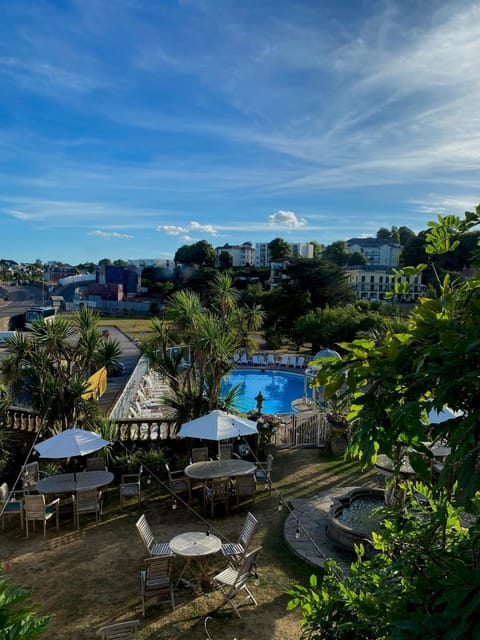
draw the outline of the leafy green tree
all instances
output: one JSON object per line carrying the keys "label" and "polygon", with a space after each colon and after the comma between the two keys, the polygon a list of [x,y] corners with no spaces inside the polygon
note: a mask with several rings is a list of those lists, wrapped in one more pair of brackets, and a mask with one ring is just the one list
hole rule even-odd
{"label": "leafy green tree", "polygon": [[175,264],[179,264],[178,263],[191,265],[208,266],[213,267],[215,262],[215,251],[212,245],[204,240],[198,242],[191,245],[184,245],[177,250],[174,257]]}
{"label": "leafy green tree", "polygon": [[7,640],[30,640],[44,634],[47,629],[49,621],[49,616],[40,616],[34,613],[34,607],[27,603],[31,596],[31,589],[23,586],[13,586],[9,584],[3,574],[0,574],[0,638]]}
{"label": "leafy green tree", "polygon": [[291,249],[289,244],[285,239],[278,237],[271,241],[268,245],[270,260],[279,260],[287,258],[291,256]]}
{"label": "leafy green tree", "polygon": [[[413,231],[409,228],[405,226],[400,226],[398,230],[399,237],[399,241],[403,248],[403,246],[404,246],[411,240],[416,236],[415,232]],[[413,264],[415,263],[411,263],[409,264]]]}
{"label": "leafy green tree", "polygon": [[218,261],[219,268],[224,269],[229,269],[231,268],[233,264],[233,260],[232,256],[230,252],[226,250],[225,250],[220,253]]}
{"label": "leafy green tree", "polygon": [[400,241],[400,236],[398,228],[396,226],[392,226],[390,230],[384,227],[379,228],[376,235],[377,239],[382,239],[399,243]]}
{"label": "leafy green tree", "polygon": [[349,254],[347,245],[345,241],[336,241],[329,245],[325,248],[322,254],[323,259],[331,262],[339,266],[344,266],[348,264]]}
{"label": "leafy green tree", "polygon": [[349,266],[356,266],[365,265],[367,264],[367,260],[365,256],[362,252],[358,251],[352,253],[349,258],[348,263]]}
{"label": "leafy green tree", "polygon": [[[362,548],[348,578],[341,577],[336,566],[330,564],[320,584],[295,591],[292,606],[303,606],[305,638],[360,638],[408,640],[427,637],[437,639],[448,637],[457,640],[472,639],[478,630],[478,605],[480,601],[480,520],[473,518],[471,528],[463,527],[457,505],[478,516],[480,476],[478,465],[480,422],[478,361],[480,356],[480,279],[477,260],[473,278],[452,280],[448,273],[440,280],[435,260],[457,250],[462,236],[480,223],[480,205],[475,212],[466,212],[464,218],[445,216],[429,223],[425,238],[425,251],[438,278],[438,292],[421,299],[409,315],[407,330],[400,333],[388,331],[376,339],[361,339],[340,343],[343,353],[342,361],[331,362],[320,368],[316,381],[324,386],[326,399],[336,396],[340,408],[350,406],[348,417],[352,433],[348,452],[365,466],[375,461],[378,451],[391,456],[398,471],[402,457],[407,456],[422,483],[412,487],[395,472],[388,492],[399,488],[409,508],[393,505],[384,529],[374,537],[375,553],[371,559],[362,558]],[[438,480],[434,485],[430,473],[431,453],[423,442],[443,440],[452,449]],[[457,412],[457,416],[444,422],[430,424],[427,417],[430,410],[440,411],[446,406]],[[425,264],[402,269],[404,275],[420,274]],[[403,292],[399,282],[394,293]]]}

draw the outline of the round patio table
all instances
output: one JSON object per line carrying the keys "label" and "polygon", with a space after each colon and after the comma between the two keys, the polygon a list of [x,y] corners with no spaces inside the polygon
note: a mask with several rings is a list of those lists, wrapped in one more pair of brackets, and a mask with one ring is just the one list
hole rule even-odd
{"label": "round patio table", "polygon": [[[394,473],[394,464],[393,460],[384,454],[379,454],[377,458],[376,462],[374,466],[380,471],[389,475]],[[410,475],[415,474],[415,471],[409,462],[408,458],[404,458],[401,463],[399,471],[401,475],[405,475],[406,476]]]}
{"label": "round patio table", "polygon": [[[208,572],[208,566],[212,555],[221,550],[221,540],[217,536],[203,532],[187,532],[178,535],[171,539],[169,543],[171,549],[174,554],[185,558],[185,563],[177,583],[183,582],[194,589],[203,585],[208,586],[212,583]],[[197,570],[192,572],[189,581],[183,577],[192,563],[196,565]]]}
{"label": "round patio table", "polygon": [[107,471],[95,470],[97,471],[85,471],[74,474],[70,473],[49,476],[38,481],[36,485],[36,490],[41,493],[47,494],[70,493],[81,490],[92,489],[105,486],[113,482],[114,474]]}
{"label": "round patio table", "polygon": [[253,462],[235,459],[204,461],[193,463],[185,468],[185,474],[190,478],[203,481],[219,478],[242,476],[252,474],[256,471],[256,466]]}

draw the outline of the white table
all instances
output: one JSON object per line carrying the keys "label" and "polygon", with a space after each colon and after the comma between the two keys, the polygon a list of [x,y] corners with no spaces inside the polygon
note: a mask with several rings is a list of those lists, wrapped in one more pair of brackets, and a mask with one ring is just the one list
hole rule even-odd
{"label": "white table", "polygon": [[[388,475],[392,475],[394,471],[394,464],[393,460],[384,454],[378,455],[374,466],[381,472]],[[407,457],[402,459],[399,470],[399,474],[406,476],[415,474],[415,471],[409,462]]]}
{"label": "white table", "polygon": [[[211,585],[211,580],[208,571],[208,566],[213,554],[217,553],[221,548],[221,540],[217,536],[203,532],[187,532],[176,536],[169,543],[171,549],[173,553],[185,559],[185,564],[178,580],[177,584],[181,581],[195,589],[196,586],[201,587],[202,584]],[[196,565],[196,571],[192,570],[190,580],[185,580],[183,577],[192,563]]]}
{"label": "white table", "polygon": [[36,485],[36,490],[40,493],[48,494],[71,493],[81,490],[93,489],[109,485],[114,480],[114,474],[110,472],[97,470],[95,471],[85,471],[74,474],[70,473],[49,476],[38,481]]}

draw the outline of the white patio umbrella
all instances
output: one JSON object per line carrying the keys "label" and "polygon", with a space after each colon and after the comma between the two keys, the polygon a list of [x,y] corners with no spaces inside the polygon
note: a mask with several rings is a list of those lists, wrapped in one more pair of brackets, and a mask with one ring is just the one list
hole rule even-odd
{"label": "white patio umbrella", "polygon": [[463,415],[463,411],[455,411],[446,406],[445,406],[439,411],[432,409],[429,411],[427,416],[429,424],[438,424],[446,421]]}
{"label": "white patio umbrella", "polygon": [[219,410],[214,410],[210,413],[185,423],[181,427],[177,435],[184,437],[219,441],[242,436],[254,435],[258,433],[255,421],[249,420],[245,418]]}
{"label": "white patio umbrella", "polygon": [[96,451],[111,443],[103,439],[100,435],[95,432],[76,428],[69,428],[64,431],[53,436],[42,442],[35,445],[36,450],[42,458],[49,458],[56,459],[83,456]]}

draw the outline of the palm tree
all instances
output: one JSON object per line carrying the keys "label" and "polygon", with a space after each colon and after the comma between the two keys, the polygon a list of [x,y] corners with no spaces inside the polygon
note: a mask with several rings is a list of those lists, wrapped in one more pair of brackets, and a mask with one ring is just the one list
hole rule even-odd
{"label": "palm tree", "polygon": [[[176,292],[168,302],[165,323],[155,318],[152,322],[154,337],[142,347],[142,351],[149,359],[151,366],[159,370],[168,381],[174,395],[164,402],[175,409],[177,424],[193,419],[220,407],[231,406],[235,398],[235,390],[226,399],[220,400],[221,380],[233,368],[233,355],[242,347],[253,347],[250,331],[259,329],[263,320],[263,311],[257,306],[250,308],[238,307],[236,291],[232,287],[231,277],[223,272],[216,277],[211,287],[212,295],[204,307],[196,293],[189,291]],[[190,356],[189,367],[181,367],[182,355],[170,348],[178,344],[188,345]]]}
{"label": "palm tree", "polygon": [[116,341],[104,336],[97,328],[98,314],[88,309],[83,309],[71,320],[66,320],[60,316],[56,316],[54,322],[48,323],[41,319],[33,323],[32,331],[26,335],[16,335],[6,341],[6,356],[0,366],[0,371],[4,383],[8,386],[10,399],[13,404],[21,393],[30,406],[39,413],[52,431],[75,425],[79,421],[87,425],[94,425],[99,414],[97,402],[83,397],[88,391],[88,377],[100,366],[114,366],[118,361],[120,350]]}

